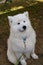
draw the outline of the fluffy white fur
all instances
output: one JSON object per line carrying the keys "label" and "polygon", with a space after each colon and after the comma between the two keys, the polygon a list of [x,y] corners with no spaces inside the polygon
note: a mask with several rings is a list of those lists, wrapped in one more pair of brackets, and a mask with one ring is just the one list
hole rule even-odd
{"label": "fluffy white fur", "polygon": [[[21,55],[23,56],[21,58],[20,61],[22,65],[27,65],[26,61],[23,55],[23,54],[27,57],[25,58],[30,58],[30,54],[31,55],[33,59],[38,59],[38,57],[35,53],[35,49],[36,39],[36,34],[32,26],[31,25],[31,21],[30,23],[28,12],[27,11],[25,12],[24,13],[13,16],[8,16],[10,28],[10,35],[7,42],[8,45],[7,54],[9,61],[15,64],[17,60],[17,58],[18,60]],[[23,26],[26,26],[26,30],[23,29]],[[24,45],[24,42],[23,38],[24,38],[26,38],[25,43]]]}

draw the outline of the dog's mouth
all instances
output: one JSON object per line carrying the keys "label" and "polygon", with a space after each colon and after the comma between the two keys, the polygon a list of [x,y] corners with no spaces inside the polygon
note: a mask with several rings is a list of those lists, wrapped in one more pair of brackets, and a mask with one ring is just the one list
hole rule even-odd
{"label": "dog's mouth", "polygon": [[25,32],[27,30],[18,30],[21,32]]}

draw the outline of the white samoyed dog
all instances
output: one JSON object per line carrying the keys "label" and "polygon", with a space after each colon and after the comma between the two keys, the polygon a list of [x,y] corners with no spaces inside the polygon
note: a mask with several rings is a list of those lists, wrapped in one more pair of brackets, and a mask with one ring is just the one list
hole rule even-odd
{"label": "white samoyed dog", "polygon": [[[27,11],[21,14],[15,15],[14,16],[8,16],[9,24],[10,25],[10,35],[7,42],[8,45],[8,49],[7,49],[7,56],[8,56],[8,59],[11,62],[15,64],[17,60],[18,59],[20,58],[20,60],[19,60],[21,62],[22,65],[27,65],[25,57],[27,58],[30,58],[30,54],[33,59],[38,59],[38,56],[35,54],[36,34],[31,24],[30,19],[29,19],[29,16]],[[21,56],[21,59],[20,56]],[[25,57],[24,57],[25,56]]]}

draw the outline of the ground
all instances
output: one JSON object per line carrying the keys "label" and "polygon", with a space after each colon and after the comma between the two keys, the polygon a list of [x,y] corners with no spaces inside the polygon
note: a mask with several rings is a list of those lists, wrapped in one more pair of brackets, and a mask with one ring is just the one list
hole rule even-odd
{"label": "ground", "polygon": [[[30,20],[31,20],[32,25],[36,32],[37,35],[36,49],[35,50],[36,50],[36,53],[38,54],[39,58],[38,60],[34,60],[32,58],[27,60],[27,63],[28,65],[43,65],[43,3],[38,3],[32,6],[28,6],[28,4],[27,4],[26,3],[24,4],[23,3],[21,4],[20,2],[19,5],[18,5],[18,3],[15,4],[12,4],[12,5],[11,4],[9,5],[8,4],[7,5],[5,4],[5,5],[0,5],[0,13],[1,11],[5,11],[7,9],[10,12],[2,13],[2,14],[0,14],[0,65],[14,65],[8,61],[8,59],[7,59],[7,40],[9,36],[9,23],[7,17],[8,15],[15,15],[15,14],[21,13],[21,12],[28,11],[29,12]],[[13,11],[11,11],[9,9],[15,6],[19,6],[20,5],[21,6],[22,5],[24,8]],[[26,5],[25,5],[26,4]]]}

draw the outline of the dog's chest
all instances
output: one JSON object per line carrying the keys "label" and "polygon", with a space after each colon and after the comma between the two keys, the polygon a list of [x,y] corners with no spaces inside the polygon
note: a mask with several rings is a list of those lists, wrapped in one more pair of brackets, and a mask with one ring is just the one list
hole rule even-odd
{"label": "dog's chest", "polygon": [[13,50],[19,52],[27,52],[32,50],[32,46],[29,41],[27,42],[26,43],[26,38],[23,38],[23,40],[14,40],[13,46]]}

